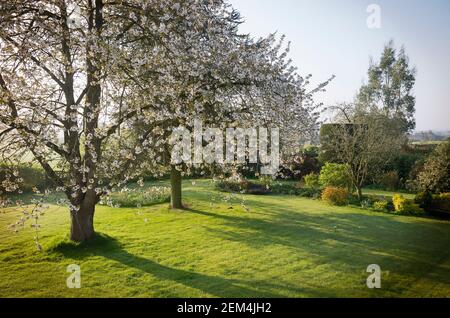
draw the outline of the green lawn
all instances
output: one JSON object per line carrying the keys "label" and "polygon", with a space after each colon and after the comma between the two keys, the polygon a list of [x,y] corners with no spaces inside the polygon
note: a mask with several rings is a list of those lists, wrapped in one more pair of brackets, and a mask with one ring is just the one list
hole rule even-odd
{"label": "green lawn", "polygon": [[398,193],[402,195],[404,198],[408,199],[413,200],[415,196],[415,194],[399,192],[391,192],[382,190],[372,189],[363,189],[363,194],[368,195],[372,195],[388,197],[392,198],[392,197],[394,193]]}
{"label": "green lawn", "polygon": [[[208,181],[197,181],[195,185],[185,181],[185,195],[189,211],[172,211],[164,204],[141,209],[98,207],[95,219],[96,229],[99,234],[90,244],[75,246],[67,241],[68,226],[68,210],[53,205],[42,220],[41,241],[45,251],[40,252],[34,247],[33,234],[30,227],[15,235],[6,226],[16,220],[19,214],[7,209],[0,210],[0,297],[426,297],[450,297],[450,222],[424,218],[406,217],[366,211],[350,207],[332,207],[319,201],[291,196],[244,196],[245,202],[242,206],[242,195],[234,197],[216,192]],[[379,264],[382,270],[382,289],[372,291],[366,287],[366,269],[369,264]],[[67,289],[66,284],[66,267],[70,264],[81,265],[82,289]]]}

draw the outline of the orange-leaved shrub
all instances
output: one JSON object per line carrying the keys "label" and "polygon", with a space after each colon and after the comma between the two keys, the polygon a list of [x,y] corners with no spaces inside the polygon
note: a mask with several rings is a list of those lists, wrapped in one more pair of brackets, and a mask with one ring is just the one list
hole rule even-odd
{"label": "orange-leaved shrub", "polygon": [[347,204],[349,198],[349,194],[348,190],[344,188],[336,187],[329,186],[324,189],[322,193],[322,200],[323,200],[333,205],[341,206]]}

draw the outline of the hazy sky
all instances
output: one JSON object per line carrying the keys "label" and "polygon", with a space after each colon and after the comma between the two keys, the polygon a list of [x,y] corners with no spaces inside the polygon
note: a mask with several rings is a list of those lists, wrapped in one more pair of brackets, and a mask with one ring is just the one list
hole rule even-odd
{"label": "hazy sky", "polygon": [[[379,58],[384,44],[393,39],[397,46],[404,45],[409,56],[411,64],[417,67],[417,80],[415,88],[417,130],[450,130],[450,0],[386,0],[382,1],[348,0],[230,0],[231,4],[241,13],[245,20],[240,30],[258,37],[263,36],[275,31],[286,36],[292,42],[290,56],[302,75],[312,74],[315,81],[320,82],[335,73],[336,77],[320,100],[327,104],[332,104],[342,101],[351,101],[365,79],[370,57]],[[371,4],[378,4],[381,9],[381,29],[369,29],[366,22],[369,15],[366,8]]]}

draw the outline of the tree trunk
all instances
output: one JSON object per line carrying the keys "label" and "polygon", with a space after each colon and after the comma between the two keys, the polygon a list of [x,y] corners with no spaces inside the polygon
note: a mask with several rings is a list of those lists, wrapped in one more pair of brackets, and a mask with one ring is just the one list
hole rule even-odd
{"label": "tree trunk", "polygon": [[75,242],[83,242],[89,240],[93,236],[94,232],[94,226],[93,221],[95,209],[96,201],[86,197],[81,204],[79,211],[71,211],[71,224],[70,239]]}
{"label": "tree trunk", "polygon": [[357,192],[358,200],[361,201],[362,199],[362,187],[359,186],[355,187],[357,188]]}
{"label": "tree trunk", "polygon": [[171,208],[176,209],[181,209],[183,208],[182,203],[182,187],[181,180],[182,182],[181,172],[176,169],[174,165],[171,168]]}

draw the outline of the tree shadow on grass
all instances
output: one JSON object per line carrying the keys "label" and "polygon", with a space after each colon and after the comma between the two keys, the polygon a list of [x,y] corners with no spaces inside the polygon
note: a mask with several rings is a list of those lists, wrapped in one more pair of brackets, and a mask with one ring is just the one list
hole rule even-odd
{"label": "tree shadow on grass", "polygon": [[[394,216],[360,214],[356,213],[325,213],[317,216],[312,213],[301,213],[277,206],[266,204],[258,208],[272,212],[264,218],[256,217],[251,213],[243,214],[233,212],[227,213],[193,209],[187,210],[191,213],[205,217],[210,217],[222,220],[220,226],[213,226],[205,225],[206,232],[217,237],[247,245],[253,248],[261,248],[272,245],[281,245],[292,249],[295,254],[297,250],[302,255],[309,254],[316,264],[335,264],[337,268],[341,265],[347,265],[355,271],[365,272],[367,265],[373,263],[380,264],[385,270],[389,270],[395,273],[408,276],[412,279],[419,279],[431,271],[440,271],[445,272],[445,266],[448,262],[449,255],[445,247],[450,242],[449,225],[422,223],[410,223],[401,221]],[[432,277],[437,281],[444,282],[450,285],[450,275],[441,275],[441,277]]]}
{"label": "tree shadow on grass", "polygon": [[[125,250],[119,241],[105,234],[96,233],[94,238],[87,242],[78,244],[68,241],[64,241],[49,249],[49,253],[56,253],[68,258],[77,259],[84,259],[93,256],[101,256],[152,275],[159,279],[172,281],[201,291],[213,297],[260,297],[277,298],[285,296],[272,291],[275,290],[283,290],[298,294],[301,293],[306,293],[320,297],[322,295],[317,291],[283,285],[279,285],[272,282],[231,279],[215,276],[169,267],[155,262],[149,259],[134,255]],[[255,286],[253,289],[246,286]]]}

